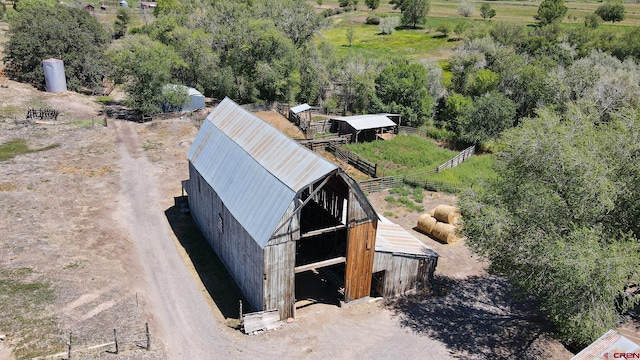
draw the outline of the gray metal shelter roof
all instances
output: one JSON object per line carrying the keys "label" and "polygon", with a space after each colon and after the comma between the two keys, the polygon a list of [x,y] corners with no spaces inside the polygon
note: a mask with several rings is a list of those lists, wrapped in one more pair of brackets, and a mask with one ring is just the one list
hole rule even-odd
{"label": "gray metal shelter roof", "polygon": [[438,254],[415,237],[398,225],[378,214],[379,219],[376,236],[375,251],[419,257],[439,256]]}
{"label": "gray metal shelter roof", "polygon": [[331,118],[335,120],[347,122],[350,126],[356,130],[363,130],[370,129],[393,126],[396,126],[397,124],[387,117],[387,114],[370,114],[366,115],[362,115],[343,117]]}
{"label": "gray metal shelter roof", "polygon": [[631,353],[636,354],[640,354],[640,345],[633,342],[614,330],[609,330],[609,331],[573,357],[571,360],[587,360],[596,359],[615,358],[615,354],[626,354]]}
{"label": "gray metal shelter roof", "polygon": [[298,105],[290,108],[290,111],[294,113],[295,114],[311,109],[311,106],[305,103],[304,104]]}
{"label": "gray metal shelter roof", "polygon": [[226,97],[206,118],[187,154],[188,158],[194,167],[216,192],[227,208],[263,249],[286,210],[299,191],[338,169],[336,165],[303,147],[267,123],[245,110]]}

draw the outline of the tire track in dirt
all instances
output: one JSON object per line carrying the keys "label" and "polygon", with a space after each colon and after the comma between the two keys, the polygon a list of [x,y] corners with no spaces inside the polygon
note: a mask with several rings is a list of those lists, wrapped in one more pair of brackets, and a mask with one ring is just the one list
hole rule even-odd
{"label": "tire track in dirt", "polygon": [[144,269],[147,286],[153,306],[152,312],[156,317],[155,321],[166,349],[168,359],[210,359],[212,354],[219,353],[222,341],[220,331],[200,289],[196,286],[178,253],[166,218],[159,204],[154,166],[141,151],[134,123],[119,121],[114,122],[121,155],[121,190],[119,196],[118,214],[115,216],[127,231],[135,243],[139,259]]}

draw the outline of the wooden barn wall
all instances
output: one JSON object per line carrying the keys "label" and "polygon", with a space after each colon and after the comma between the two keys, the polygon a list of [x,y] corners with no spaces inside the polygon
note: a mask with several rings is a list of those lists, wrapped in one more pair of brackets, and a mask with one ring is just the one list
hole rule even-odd
{"label": "wooden barn wall", "polygon": [[233,216],[224,205],[217,194],[190,163],[189,168],[190,177],[188,193],[188,198],[191,215],[214,250],[232,276],[248,302],[251,309],[256,310],[263,310],[263,252],[260,247]]}
{"label": "wooden barn wall", "polygon": [[373,263],[375,252],[375,241],[377,221],[372,221],[348,227],[347,256],[345,274],[345,301],[349,301],[361,298],[370,295],[371,289],[372,273]]}
{"label": "wooden barn wall", "polygon": [[430,285],[433,278],[433,274],[437,263],[437,257],[418,258],[399,255],[394,255],[389,253],[377,252],[375,258],[373,272],[385,271],[383,288],[384,286],[384,297],[391,297],[402,294],[411,290],[419,290]]}
{"label": "wooden barn wall", "polygon": [[[281,321],[290,317],[295,317],[295,272],[296,241],[300,236],[300,228],[298,215],[291,217],[295,207],[295,202],[292,202],[277,227],[277,232],[273,234],[264,251],[264,310],[270,310],[279,309]],[[286,221],[286,225],[280,226]]]}

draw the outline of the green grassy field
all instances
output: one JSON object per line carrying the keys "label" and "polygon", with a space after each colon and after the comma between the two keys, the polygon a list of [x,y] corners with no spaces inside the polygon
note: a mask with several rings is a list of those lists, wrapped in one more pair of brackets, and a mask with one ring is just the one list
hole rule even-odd
{"label": "green grassy field", "polygon": [[435,173],[435,168],[458,154],[458,152],[444,149],[431,140],[422,137],[411,135],[399,135],[388,141],[378,141],[366,143],[352,144],[345,146],[350,150],[377,164],[378,176],[392,176],[403,175],[415,182],[428,182],[434,184],[435,188],[450,191],[454,191],[468,187],[495,176],[492,167],[494,159],[493,155],[476,155],[454,168]]}
{"label": "green grassy field", "polygon": [[[362,12],[347,13],[342,17],[333,19],[333,26],[322,31],[322,38],[335,45],[338,55],[360,54],[367,57],[387,58],[397,56],[407,57],[415,61],[424,58],[437,58],[442,59],[448,57],[449,52],[458,42],[441,36],[441,34],[431,29],[410,29],[398,30],[388,35],[379,34],[378,25],[366,25],[362,20]],[[346,34],[348,28],[355,28],[352,46],[349,46]],[[437,21],[432,21],[435,29]]]}

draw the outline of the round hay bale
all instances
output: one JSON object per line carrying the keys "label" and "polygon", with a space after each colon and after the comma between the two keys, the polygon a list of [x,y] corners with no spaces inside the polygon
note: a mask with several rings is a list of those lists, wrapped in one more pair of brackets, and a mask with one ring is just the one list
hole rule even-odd
{"label": "round hay bale", "polygon": [[428,235],[430,235],[434,226],[436,225],[437,221],[436,219],[429,214],[424,214],[419,217],[417,224],[417,229]]}
{"label": "round hay bale", "polygon": [[459,239],[456,234],[456,229],[454,225],[449,224],[442,222],[437,222],[433,228],[431,234],[438,240],[445,243],[450,244],[458,241]]}
{"label": "round hay bale", "polygon": [[458,208],[453,206],[443,205],[438,205],[434,210],[434,217],[439,221],[450,224],[456,224],[460,219],[460,213]]}
{"label": "round hay bale", "polygon": [[427,213],[431,216],[434,217],[435,212],[435,208],[434,208],[432,209]]}

